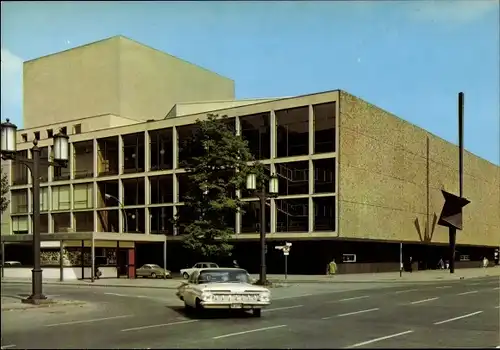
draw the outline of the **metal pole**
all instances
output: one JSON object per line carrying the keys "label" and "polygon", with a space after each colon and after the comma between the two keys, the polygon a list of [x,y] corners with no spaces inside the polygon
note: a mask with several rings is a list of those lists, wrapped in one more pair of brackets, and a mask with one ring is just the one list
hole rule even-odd
{"label": "metal pole", "polygon": [[32,149],[33,163],[32,171],[33,193],[33,253],[34,267],[32,271],[32,295],[26,301],[36,304],[41,300],[47,299],[42,293],[42,275],[40,253],[41,248],[40,227],[40,176],[39,172],[40,160],[40,155],[41,151],[36,142],[35,142]]}
{"label": "metal pole", "polygon": [[4,278],[4,274],[5,256],[5,243],[2,239],[1,244],[1,255],[2,253],[1,262],[2,266],[1,267],[1,277]]}
{"label": "metal pole", "polygon": [[400,243],[400,251],[399,255],[400,265],[400,277],[402,277],[403,265],[403,245],[404,244]]}
{"label": "metal pole", "polygon": [[165,280],[167,278],[166,274],[167,268],[167,235],[165,235],[165,239],[163,247],[163,263],[165,272],[164,277]]}
{"label": "metal pole", "polygon": [[463,198],[463,164],[464,142],[464,93],[460,92],[458,97],[459,119],[459,196]]}
{"label": "metal pole", "polygon": [[450,226],[449,229],[450,252],[450,262],[449,266],[450,270],[450,273],[453,274],[455,269],[455,260],[456,232],[456,228]]}
{"label": "metal pole", "polygon": [[94,236],[92,232],[91,245],[91,282],[94,282],[95,280],[95,245]]}
{"label": "metal pole", "polygon": [[288,255],[284,255],[285,259],[285,280],[287,280],[287,259]]}
{"label": "metal pole", "polygon": [[260,281],[260,285],[267,285],[266,268],[266,254],[265,250],[266,246],[266,191],[265,184],[263,181],[261,186],[260,201],[260,208],[261,212],[260,219],[260,240],[261,258]]}
{"label": "metal pole", "polygon": [[122,214],[124,218],[125,229],[125,233],[128,233],[128,219],[126,211],[123,205],[119,200],[119,204],[121,205]]}
{"label": "metal pole", "polygon": [[60,256],[59,260],[60,274],[60,281],[62,282],[64,279],[64,271],[63,256],[64,250],[63,241],[60,241]]}

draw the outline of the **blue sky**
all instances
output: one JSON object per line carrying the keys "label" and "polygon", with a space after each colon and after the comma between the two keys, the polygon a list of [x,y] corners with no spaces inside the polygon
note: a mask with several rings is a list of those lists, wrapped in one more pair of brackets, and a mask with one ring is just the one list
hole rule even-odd
{"label": "blue sky", "polygon": [[22,126],[22,61],[31,59],[120,34],[212,70],[235,80],[237,98],[290,96],[336,89],[343,89],[383,108],[451,142],[457,143],[457,92],[465,91],[465,148],[496,164],[500,164],[499,11],[498,1],[493,0],[439,1],[309,2],[9,2],[1,3],[2,119],[9,117]]}

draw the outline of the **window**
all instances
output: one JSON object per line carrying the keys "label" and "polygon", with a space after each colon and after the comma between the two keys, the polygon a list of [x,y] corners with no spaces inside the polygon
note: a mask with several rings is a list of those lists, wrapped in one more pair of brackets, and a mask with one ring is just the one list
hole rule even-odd
{"label": "window", "polygon": [[356,261],[356,254],[343,254],[342,259],[343,262],[346,263],[355,263]]}
{"label": "window", "polygon": [[47,136],[48,138],[52,138],[53,136],[53,129],[47,129]]}
{"label": "window", "polygon": [[40,140],[40,132],[34,132],[34,136],[35,140]]}
{"label": "window", "polygon": [[61,133],[66,134],[67,134],[67,127],[61,127],[60,130]]}
{"label": "window", "polygon": [[81,132],[81,124],[77,124],[73,126],[73,130],[74,134],[80,134]]}
{"label": "window", "polygon": [[21,137],[22,137],[22,141],[24,142],[28,142],[28,135],[26,134],[22,134]]}

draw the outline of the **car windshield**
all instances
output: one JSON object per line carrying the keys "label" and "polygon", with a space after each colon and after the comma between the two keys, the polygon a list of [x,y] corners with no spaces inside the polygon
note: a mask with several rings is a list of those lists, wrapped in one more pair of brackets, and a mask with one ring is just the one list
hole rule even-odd
{"label": "car windshield", "polygon": [[203,270],[201,271],[198,279],[199,283],[250,283],[249,275],[247,271],[242,269],[223,269],[220,268],[212,270]]}
{"label": "car windshield", "polygon": [[158,265],[154,264],[153,264],[149,266],[151,266],[151,268],[156,269],[162,268]]}

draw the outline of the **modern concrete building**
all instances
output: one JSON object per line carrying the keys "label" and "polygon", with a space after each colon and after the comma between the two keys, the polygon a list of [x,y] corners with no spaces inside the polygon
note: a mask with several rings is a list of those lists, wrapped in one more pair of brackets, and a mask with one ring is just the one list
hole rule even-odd
{"label": "modern concrete building", "polygon": [[[168,266],[174,271],[193,263],[181,246],[182,233],[170,221],[183,207],[183,194],[187,185],[185,171],[177,166],[183,157],[182,142],[192,133],[193,123],[211,113],[230,117],[237,133],[247,140],[254,155],[280,178],[279,195],[267,208],[268,254],[269,272],[278,273],[283,271],[283,256],[272,247],[285,241],[293,242],[289,263],[289,273],[324,273],[327,263],[333,258],[341,263],[340,272],[399,270],[399,244],[403,243],[405,261],[410,257],[423,268],[434,268],[440,258],[446,259],[447,230],[436,224],[444,201],[440,189],[458,193],[458,147],[346,92],[338,90],[302,96],[251,100],[235,100],[233,81],[123,37],[112,38],[27,62],[24,66],[24,129],[18,132],[18,152],[28,156],[33,139],[38,139],[45,158],[50,157],[53,133],[63,127],[70,137],[72,155],[67,169],[42,169],[42,232],[49,234],[64,233],[64,247],[81,251],[81,233],[93,233],[101,264],[136,265],[143,263],[161,263],[162,251],[154,242],[168,238]],[[476,265],[483,256],[493,257],[494,248],[500,245],[500,168],[466,151],[464,193],[472,203],[465,208],[464,230],[458,233],[458,266]],[[31,180],[23,165],[11,164],[11,188],[10,223],[2,228],[2,234],[13,234],[11,241],[28,239],[31,232]],[[234,227],[235,257],[243,267],[256,272],[259,266],[258,241],[258,202],[242,190],[241,197],[249,202],[245,214],[238,213],[228,225]],[[7,258],[21,255],[20,250],[9,244]],[[134,274],[124,268],[119,274]]]}

